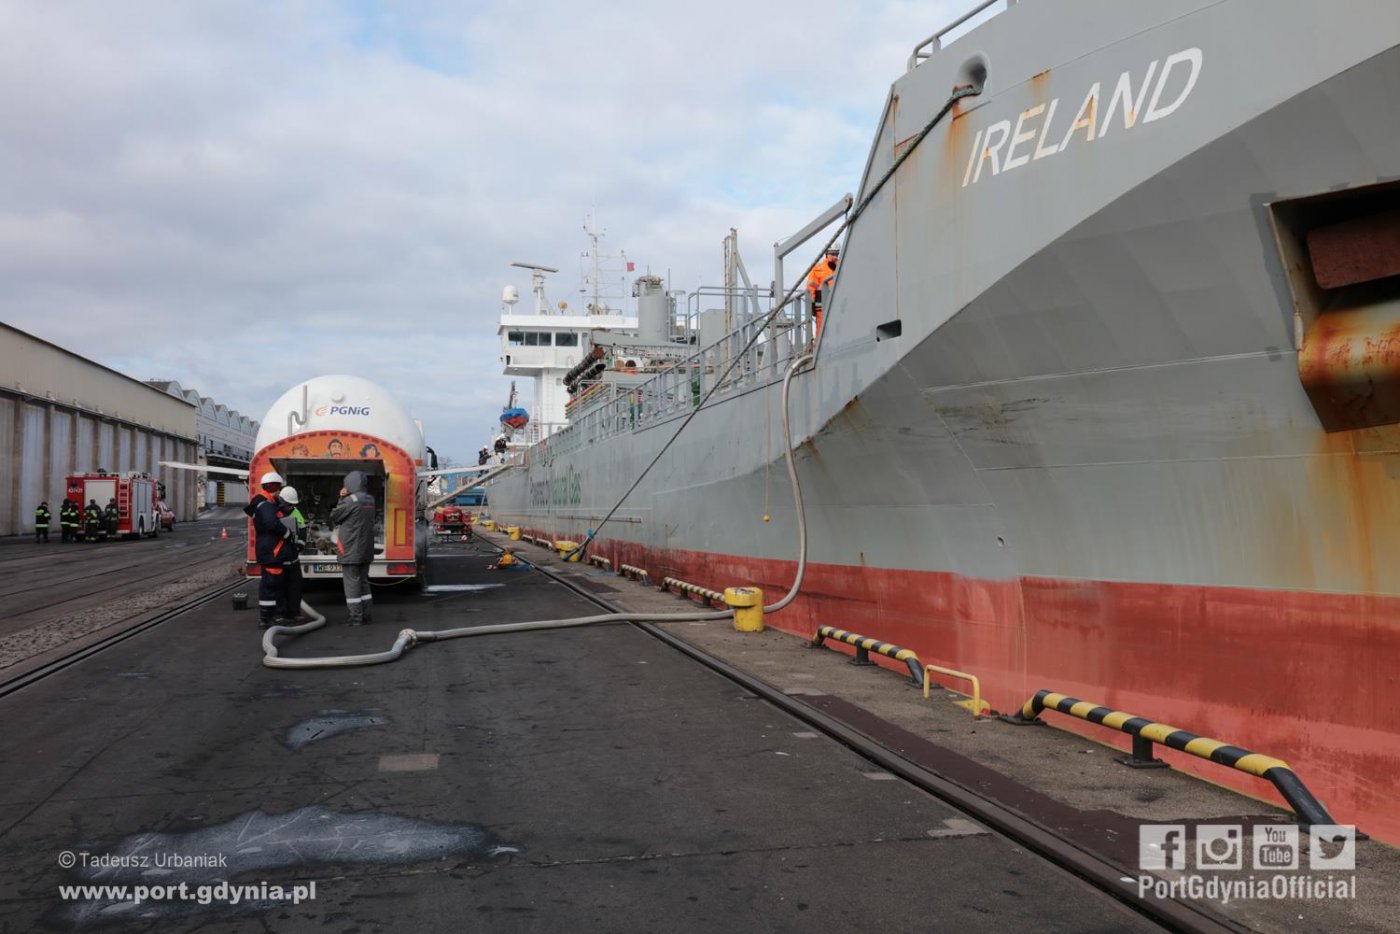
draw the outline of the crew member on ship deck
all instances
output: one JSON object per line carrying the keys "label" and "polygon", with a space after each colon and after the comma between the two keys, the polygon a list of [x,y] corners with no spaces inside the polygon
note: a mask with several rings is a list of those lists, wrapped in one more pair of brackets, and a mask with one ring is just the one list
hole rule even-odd
{"label": "crew member on ship deck", "polygon": [[814,337],[820,334],[822,323],[823,304],[827,285],[834,275],[838,261],[838,249],[832,248],[827,250],[824,256],[811,270],[806,285],[811,305],[814,324]]}

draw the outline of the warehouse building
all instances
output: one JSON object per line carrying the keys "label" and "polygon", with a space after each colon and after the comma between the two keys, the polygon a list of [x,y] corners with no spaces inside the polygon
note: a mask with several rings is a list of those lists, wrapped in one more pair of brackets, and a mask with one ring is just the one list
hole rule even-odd
{"label": "warehouse building", "polygon": [[[197,407],[196,428],[198,443],[198,463],[223,468],[246,470],[254,452],[254,445],[260,424],[192,389],[185,389],[177,380],[146,380],[148,385],[184,399]],[[250,495],[245,482],[222,473],[211,473],[201,488],[200,507],[246,502]]]}
{"label": "warehouse building", "polygon": [[159,467],[161,460],[193,462],[198,454],[196,419],[199,406],[108,368],[6,324],[0,323],[0,466],[0,535],[32,534],[35,508],[43,501],[48,501],[56,524],[68,474],[94,472],[147,472],[164,482],[167,502],[179,520],[191,520],[196,516],[198,476],[188,471]]}

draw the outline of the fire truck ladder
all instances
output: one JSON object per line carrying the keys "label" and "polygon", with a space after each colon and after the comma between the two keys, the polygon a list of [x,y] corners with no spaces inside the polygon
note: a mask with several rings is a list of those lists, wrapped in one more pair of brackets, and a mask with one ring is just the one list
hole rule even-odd
{"label": "fire truck ladder", "polygon": [[[120,530],[121,522],[125,519],[128,523],[132,523],[131,503],[130,499],[131,495],[132,484],[128,479],[125,483],[119,478],[116,484],[118,514],[118,530]],[[133,523],[128,531],[134,534],[136,530]]]}

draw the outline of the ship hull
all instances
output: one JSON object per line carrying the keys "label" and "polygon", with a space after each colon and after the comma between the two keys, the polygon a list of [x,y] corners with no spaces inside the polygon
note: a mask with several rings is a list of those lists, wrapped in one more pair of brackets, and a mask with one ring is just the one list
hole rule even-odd
{"label": "ship hull", "polygon": [[[1350,7],[1346,23],[1325,12],[1253,3],[1136,5],[1125,16],[1153,16],[1156,23],[1097,23],[1075,33],[1087,45],[1048,71],[1034,60],[977,105],[959,109],[901,169],[849,235],[814,370],[795,379],[791,409],[813,561],[796,601],[769,624],[809,636],[818,624],[833,624],[914,649],[926,661],[971,670],[999,710],[1012,710],[1046,687],[1287,760],[1338,819],[1400,842],[1400,431],[1393,425],[1327,432],[1299,377],[1298,323],[1270,204],[1400,177],[1400,133],[1385,118],[1400,72],[1400,15],[1381,4]],[[717,589],[753,583],[777,595],[794,573],[796,531],[782,462],[781,410],[776,382],[707,405],[600,534],[594,553]],[[677,419],[609,432],[565,431],[549,440],[489,490],[493,516],[537,533],[575,540],[604,514],[679,427]],[[1121,111],[1113,135],[1061,137],[1088,89],[1119,77],[1138,90],[1171,59],[1200,66],[1177,113],[1131,130]],[[898,83],[887,107],[865,185],[940,104],[960,57]],[[1060,110],[1058,137],[1072,144],[1038,163],[976,177],[977,151],[997,123]],[[1024,34],[1040,35],[1093,4],[1019,5],[973,34],[994,65],[1006,61]],[[1175,766],[1274,801],[1263,781],[1164,751]],[[1266,20],[1281,45],[1242,62],[1240,30]],[[1127,739],[1074,720],[1062,725],[1123,745]],[[878,340],[876,325],[899,320],[902,335]],[[1319,31],[1336,31],[1300,66]]]}
{"label": "ship hull", "polygon": [[[807,638],[821,625],[833,625],[915,650],[922,662],[969,671],[979,676],[983,698],[997,711],[1014,712],[1040,689],[1049,689],[1266,753],[1290,763],[1335,817],[1386,841],[1400,840],[1394,805],[1400,742],[1392,723],[1400,698],[1388,671],[1400,651],[1400,637],[1391,622],[1400,614],[1400,598],[1047,578],[988,580],[941,573],[820,564],[809,565],[801,594],[789,608],[767,618],[770,626]],[[650,570],[654,583],[662,573],[713,588],[751,582],[770,598],[787,591],[796,563],[699,552],[658,551],[606,542],[593,553]],[[1268,782],[1159,746],[1153,753],[1178,769],[1286,808]],[[1051,713],[1042,716],[1056,725],[1130,752],[1131,742],[1124,734]],[[907,677],[905,666],[871,655],[897,676]]]}

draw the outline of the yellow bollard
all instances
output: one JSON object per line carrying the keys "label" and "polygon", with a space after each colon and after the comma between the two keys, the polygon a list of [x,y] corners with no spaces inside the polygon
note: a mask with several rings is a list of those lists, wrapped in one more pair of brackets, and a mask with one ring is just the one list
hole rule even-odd
{"label": "yellow bollard", "polygon": [[515,526],[509,526],[506,530],[511,541],[519,541],[521,538],[521,531],[519,527]]}
{"label": "yellow bollard", "polygon": [[485,531],[496,531],[496,523],[490,519],[483,519],[480,524]]}
{"label": "yellow bollard", "polygon": [[759,632],[764,631],[763,594],[761,589],[754,587],[731,587],[724,590],[724,602],[734,610],[734,630],[742,632]]}
{"label": "yellow bollard", "polygon": [[580,562],[580,554],[575,551],[580,547],[578,542],[563,540],[558,540],[553,543],[555,548],[559,553],[562,558],[571,551],[575,552],[572,556],[567,558],[567,562]]}

